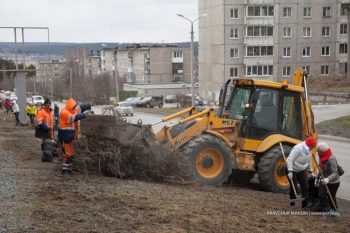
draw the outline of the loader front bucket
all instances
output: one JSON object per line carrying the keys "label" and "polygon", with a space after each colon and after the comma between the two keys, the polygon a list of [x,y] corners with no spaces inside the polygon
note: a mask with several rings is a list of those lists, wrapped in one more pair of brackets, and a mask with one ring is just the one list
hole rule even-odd
{"label": "loader front bucket", "polygon": [[112,140],[116,140],[117,144],[121,146],[130,146],[139,143],[142,139],[146,139],[146,141],[152,141],[156,140],[153,131],[150,126],[135,124],[127,123],[125,119],[119,116],[111,115],[88,115],[86,119],[81,121],[80,126],[81,134],[88,137],[99,138],[103,138]]}

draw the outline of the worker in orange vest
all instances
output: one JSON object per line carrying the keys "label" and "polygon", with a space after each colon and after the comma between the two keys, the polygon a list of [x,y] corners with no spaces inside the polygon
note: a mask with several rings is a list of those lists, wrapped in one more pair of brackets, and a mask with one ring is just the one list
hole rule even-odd
{"label": "worker in orange vest", "polygon": [[36,125],[35,132],[35,136],[42,139],[42,141],[41,148],[43,153],[42,158],[42,162],[51,162],[52,160],[52,151],[54,140],[54,134],[53,111],[51,107],[51,101],[47,98],[44,102],[43,106],[38,109],[36,115],[37,127]]}
{"label": "worker in orange vest", "polygon": [[91,110],[91,104],[85,104],[79,105],[74,99],[70,98],[67,102],[65,106],[60,113],[59,120],[58,137],[62,146],[63,155],[62,166],[62,174],[64,175],[68,174],[72,174],[72,168],[74,156],[73,145],[73,141],[77,140],[78,134],[78,121],[86,118],[86,115],[94,113]]}

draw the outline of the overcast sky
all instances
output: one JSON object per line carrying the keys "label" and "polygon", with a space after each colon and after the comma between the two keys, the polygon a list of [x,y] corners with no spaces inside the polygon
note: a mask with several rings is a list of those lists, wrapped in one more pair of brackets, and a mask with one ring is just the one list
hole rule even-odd
{"label": "overcast sky", "polygon": [[[175,14],[180,13],[191,19],[196,19],[198,16],[197,0],[1,0],[0,5],[0,27],[50,27],[50,40],[53,42],[76,42],[80,43],[95,42],[178,42],[190,41],[190,22],[184,20]],[[35,30],[25,30],[25,41],[47,41],[47,35],[45,31]],[[13,30],[7,29],[0,29],[0,41],[14,41],[14,35]],[[21,34],[18,30],[18,40],[21,40]],[[197,23],[194,31],[198,31]],[[197,34],[195,34],[195,40],[197,40]]]}

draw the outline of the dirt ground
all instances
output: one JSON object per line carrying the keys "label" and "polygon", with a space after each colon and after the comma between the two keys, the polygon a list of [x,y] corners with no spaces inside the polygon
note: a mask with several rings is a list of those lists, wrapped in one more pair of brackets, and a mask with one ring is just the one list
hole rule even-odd
{"label": "dirt ground", "polygon": [[333,77],[315,78],[311,77],[308,82],[308,86],[309,90],[314,91],[334,92],[349,93],[350,93],[350,79],[349,79],[345,76],[341,77]]}
{"label": "dirt ground", "polygon": [[[59,163],[41,163],[40,142],[34,138],[34,129],[28,126],[16,127],[12,116],[0,113],[0,233],[26,232],[132,232],[273,232],[349,232],[350,226],[349,219],[350,215],[349,206],[341,205],[342,217],[309,216],[281,215],[287,211],[300,211],[300,206],[292,208],[288,206],[288,195],[274,194],[261,191],[257,185],[252,185],[247,187],[237,186],[210,187],[195,185],[179,185],[147,182],[135,180],[122,180],[100,176],[89,176],[77,173],[70,177],[61,176]],[[270,215],[271,211],[281,211],[275,213],[280,215]]]}

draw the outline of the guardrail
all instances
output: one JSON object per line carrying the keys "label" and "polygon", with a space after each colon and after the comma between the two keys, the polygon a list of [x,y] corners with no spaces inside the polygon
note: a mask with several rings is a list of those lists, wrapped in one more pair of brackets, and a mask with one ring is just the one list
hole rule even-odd
{"label": "guardrail", "polygon": [[344,93],[326,92],[310,91],[309,93],[311,101],[314,103],[316,102],[319,103],[350,103],[350,93]]}

